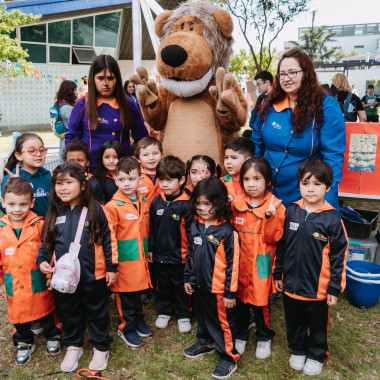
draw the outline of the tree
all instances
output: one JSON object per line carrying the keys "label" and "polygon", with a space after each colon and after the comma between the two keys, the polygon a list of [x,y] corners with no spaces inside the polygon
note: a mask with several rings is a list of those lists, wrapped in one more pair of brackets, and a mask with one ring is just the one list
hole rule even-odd
{"label": "tree", "polygon": [[[239,83],[248,80],[253,80],[256,74],[259,72],[256,67],[253,56],[249,52],[244,49],[240,49],[240,51],[232,56],[230,60],[230,64],[229,71],[232,72],[237,79]],[[268,64],[269,58],[268,48],[264,46],[263,51],[263,66],[267,68],[271,73],[275,73],[277,69],[277,61],[279,57],[279,53],[274,49],[272,53],[272,59],[270,64]]]}
{"label": "tree", "polygon": [[343,58],[349,57],[353,57],[359,55],[359,52],[355,50],[354,50],[350,52],[346,52],[341,49],[340,49],[334,54],[334,58],[336,62],[338,62]]}
{"label": "tree", "polygon": [[0,62],[9,61],[15,64],[14,65],[1,63],[0,68],[0,76],[5,76],[9,81],[20,75],[29,75],[32,71],[33,67],[31,63],[27,62],[25,58],[29,57],[28,53],[20,46],[17,38],[11,38],[10,34],[14,31],[16,26],[34,23],[38,21],[41,16],[26,15],[16,9],[10,12],[6,11],[6,5],[0,7]]}
{"label": "tree", "polygon": [[[299,14],[308,10],[307,6],[310,0],[215,0],[214,2],[227,10],[237,19],[240,29],[252,55],[254,62],[257,71],[267,70],[270,66],[272,62],[274,49],[272,45],[286,24],[290,22]],[[264,47],[267,47],[268,60],[265,60]]]}

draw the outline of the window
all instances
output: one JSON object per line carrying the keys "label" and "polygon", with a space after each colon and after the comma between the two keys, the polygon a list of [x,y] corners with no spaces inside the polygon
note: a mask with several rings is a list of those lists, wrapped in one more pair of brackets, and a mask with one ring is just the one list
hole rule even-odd
{"label": "window", "polygon": [[76,61],[77,59],[78,63],[92,63],[93,60],[96,56],[96,54],[93,48],[79,48],[73,47],[73,51],[75,55]]}
{"label": "window", "polygon": [[22,48],[27,49],[28,51],[29,56],[26,60],[31,61],[35,63],[46,63],[46,45],[42,44],[37,44],[21,43]]}
{"label": "window", "polygon": [[365,25],[355,25],[355,35],[364,35],[365,31]]}
{"label": "window", "polygon": [[48,41],[49,43],[60,44],[71,44],[71,23],[70,19],[65,21],[55,22],[48,23]]}
{"label": "window", "polygon": [[24,27],[21,28],[21,39],[22,41],[33,42],[41,42],[46,43],[46,24],[38,24],[40,25],[36,25]]}
{"label": "window", "polygon": [[115,13],[104,14],[95,16],[95,46],[108,47],[116,47],[119,26],[120,12],[113,12]]}
{"label": "window", "polygon": [[360,49],[364,48],[364,45],[358,45],[354,46],[354,49]]}
{"label": "window", "polygon": [[355,25],[347,25],[345,26],[344,26],[342,35],[347,36],[351,36],[355,35]]}
{"label": "window", "polygon": [[378,31],[378,24],[367,24],[366,29],[366,34],[376,34]]}
{"label": "window", "polygon": [[79,18],[73,20],[73,45],[88,46],[93,46],[93,22],[94,16]]}
{"label": "window", "polygon": [[52,63],[70,63],[71,48],[69,47],[55,46],[50,46],[49,49],[49,61]]}

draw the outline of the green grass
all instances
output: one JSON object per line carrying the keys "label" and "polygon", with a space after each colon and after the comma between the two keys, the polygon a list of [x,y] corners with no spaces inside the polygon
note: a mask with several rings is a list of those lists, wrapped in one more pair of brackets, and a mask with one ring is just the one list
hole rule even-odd
{"label": "green grass", "polygon": [[[184,356],[183,350],[196,341],[196,322],[193,318],[193,331],[185,335],[179,333],[176,322],[172,320],[166,330],[153,329],[153,337],[144,338],[144,345],[136,349],[128,348],[116,334],[117,322],[117,313],[113,302],[110,298],[110,313],[114,342],[111,347],[109,367],[102,375],[114,380],[129,379],[153,379],[157,380],[178,379],[209,379],[218,359],[217,355],[209,355],[196,359],[189,359]],[[380,372],[380,303],[375,307],[367,309],[358,309],[351,306],[343,295],[339,300],[337,307],[331,309],[331,315],[329,333],[330,357],[324,367],[322,374],[315,379],[378,379]],[[304,379],[308,377],[291,369],[288,363],[290,353],[287,347],[284,314],[281,300],[277,300],[271,309],[271,326],[276,332],[273,344],[272,356],[265,361],[257,360],[255,356],[255,338],[251,335],[246,352],[238,363],[238,371],[230,378],[235,379]],[[36,338],[36,350],[30,362],[23,367],[16,367],[14,363],[16,351],[11,338],[13,328],[6,319],[6,302],[3,298],[0,302],[0,379],[6,374],[8,379],[32,379],[36,378],[53,379],[76,379],[75,374],[47,374],[59,371],[60,363],[64,356],[63,352],[54,358],[45,355],[45,339],[42,335]],[[92,354],[88,335],[85,341],[85,352],[80,362],[80,368],[87,368]],[[157,314],[152,301],[144,309],[148,325],[153,326]]]}

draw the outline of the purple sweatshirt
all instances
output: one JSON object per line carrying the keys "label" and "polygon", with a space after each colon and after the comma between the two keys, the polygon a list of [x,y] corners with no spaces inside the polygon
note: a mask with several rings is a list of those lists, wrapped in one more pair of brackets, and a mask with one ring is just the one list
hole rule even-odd
{"label": "purple sweatshirt", "polygon": [[[71,113],[68,125],[68,130],[65,135],[65,147],[76,137],[88,144],[90,151],[90,159],[89,170],[92,174],[95,170],[97,153],[104,142],[111,140],[119,141],[122,145],[127,156],[132,156],[129,129],[123,128],[123,124],[120,121],[120,117],[119,108],[116,101],[111,101],[109,104],[105,103],[98,104],[99,122],[98,130],[90,130],[88,126],[88,120],[86,115],[85,102],[84,97],[77,101]],[[131,129],[132,138],[136,142],[149,135],[138,107],[131,99],[127,98],[128,103],[133,121],[133,125]]]}

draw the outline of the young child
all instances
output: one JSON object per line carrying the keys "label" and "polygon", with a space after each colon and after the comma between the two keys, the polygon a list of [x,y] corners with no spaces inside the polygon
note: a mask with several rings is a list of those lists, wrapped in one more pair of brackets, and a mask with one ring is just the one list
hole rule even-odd
{"label": "young child", "polygon": [[80,242],[80,249],[78,258],[80,263],[81,275],[78,287],[74,293],[60,293],[54,289],[54,295],[58,316],[62,322],[64,342],[68,348],[61,366],[62,372],[71,372],[77,368],[79,360],[83,353],[83,345],[86,322],[91,338],[91,342],[94,346],[94,353],[88,369],[100,371],[106,369],[109,356],[109,347],[112,342],[110,331],[110,321],[108,311],[108,291],[107,286],[113,285],[117,278],[118,257],[116,240],[112,225],[108,224],[107,216],[99,203],[95,201],[83,167],[75,162],[70,161],[61,165],[54,170],[52,178],[52,190],[50,194],[50,205],[45,220],[45,226],[42,233],[42,241],[36,261],[42,273],[49,274],[55,272],[50,263],[54,252],[56,262],[69,250],[70,244],[74,242],[78,224],[83,207],[87,207],[88,211]]}
{"label": "young child", "polygon": [[[15,328],[13,339],[14,344],[17,348],[16,365],[23,365],[28,363],[35,348],[34,341],[34,334],[31,330],[31,322],[39,319],[44,329],[44,334],[47,339],[46,351],[47,355],[57,355],[60,351],[60,330],[55,326],[54,313],[54,299],[52,293],[46,288],[46,277],[40,271],[35,261],[41,241],[42,219],[30,210],[35,203],[32,185],[24,178],[15,177],[9,179],[4,187],[2,203],[7,213],[0,221],[0,284],[5,283],[8,303],[8,318]],[[0,287],[0,298],[4,295]]]}
{"label": "young child", "polygon": [[241,239],[241,254],[239,268],[239,281],[237,297],[237,329],[235,346],[240,355],[244,353],[246,344],[249,338],[250,311],[252,308],[256,325],[256,338],[257,342],[256,355],[257,359],[267,359],[271,353],[271,341],[276,333],[270,329],[270,317],[268,299],[273,293],[273,286],[272,270],[274,258],[275,246],[282,236],[285,217],[285,208],[281,203],[268,189],[272,181],[272,173],[270,164],[262,157],[252,158],[245,161],[241,167],[240,176],[241,185],[244,191],[242,196],[235,198],[233,202],[233,223],[238,232]]}
{"label": "young child", "polygon": [[185,165],[179,158],[172,156],[166,156],[158,164],[156,173],[162,193],[154,198],[150,211],[149,248],[149,261],[153,262],[155,274],[157,281],[157,290],[155,296],[156,306],[159,313],[156,323],[157,328],[166,328],[172,315],[175,314],[178,321],[178,325],[180,333],[188,333],[191,329],[189,303],[190,299],[186,294],[183,286],[185,261],[188,239],[188,235],[191,223],[188,206],[189,196],[181,189],[185,182]]}
{"label": "young child", "polygon": [[116,165],[116,183],[119,189],[114,195],[111,201],[106,206],[115,229],[115,233],[118,244],[119,264],[118,270],[119,274],[118,279],[110,289],[114,291],[119,317],[119,325],[118,334],[128,346],[138,347],[144,343],[140,337],[150,336],[152,332],[145,322],[142,311],[141,291],[151,288],[147,259],[148,253],[147,248],[149,225],[149,209],[148,200],[137,190],[143,181],[140,164],[134,157],[122,157]]}
{"label": "young child", "polygon": [[116,165],[118,161],[125,155],[124,150],[121,144],[114,140],[106,141],[101,147],[98,153],[97,158],[97,166],[95,170],[95,177],[99,180],[102,185],[103,189],[105,203],[108,203],[112,198],[115,193],[118,189],[115,183]]}
{"label": "young child", "polygon": [[87,144],[77,138],[75,138],[69,143],[64,151],[63,156],[63,161],[66,162],[71,160],[76,162],[80,164],[84,168],[88,175],[93,193],[95,198],[102,204],[104,204],[104,195],[102,186],[99,180],[93,175],[88,171],[89,162],[90,158],[90,154],[89,149]]}
{"label": "young child", "polygon": [[162,157],[163,151],[162,145],[160,141],[153,137],[146,137],[137,142],[134,153],[136,158],[138,159],[141,164],[142,168],[141,173],[142,171],[143,181],[141,185],[138,189],[141,194],[148,199],[149,206],[151,205],[152,201],[155,197],[161,193],[160,187],[156,177],[156,169],[158,164]]}
{"label": "young child", "polygon": [[242,193],[242,188],[240,182],[240,170],[243,163],[249,158],[254,156],[255,150],[255,144],[250,140],[244,137],[237,137],[228,142],[225,147],[224,165],[226,170],[228,174],[221,179],[227,188],[229,199],[232,200]]}
{"label": "young child", "polygon": [[330,165],[318,159],[311,159],[304,162],[298,169],[297,174],[302,199],[290,205],[286,212],[284,235],[277,247],[274,272],[274,277],[276,289],[283,292],[285,316],[288,344],[292,351],[289,362],[291,367],[298,371],[302,370],[307,375],[317,375],[321,373],[323,366],[329,355],[327,342],[329,319],[329,307],[336,305],[339,294],[345,287],[345,278],[346,258],[348,245],[346,232],[338,211],[323,199],[332,185],[333,171]]}
{"label": "young child", "polygon": [[[44,147],[44,143],[40,137],[33,133],[24,133],[16,139],[15,149],[9,158],[5,166],[4,173],[4,177],[2,183],[2,195],[5,186],[9,178],[15,176],[27,179],[32,184],[34,193],[33,197],[35,201],[32,211],[38,215],[44,217],[47,212],[49,204],[49,193],[51,186],[50,180],[51,178],[51,173],[43,167],[48,149]],[[20,164],[22,168],[18,168]]]}
{"label": "young child", "polygon": [[212,375],[216,379],[227,379],[237,368],[236,362],[240,357],[234,346],[236,322],[235,317],[236,294],[238,286],[238,278],[240,247],[240,240],[237,232],[230,222],[232,214],[226,189],[221,180],[215,177],[209,177],[201,181],[195,188],[190,201],[191,214],[198,217],[192,224],[186,260],[185,276],[184,280],[186,293],[190,295],[195,294],[195,310],[198,322],[197,331],[197,342],[185,350],[185,355],[190,358],[195,358],[214,351],[213,342],[220,359]]}
{"label": "young child", "polygon": [[195,186],[203,179],[212,176],[217,176],[219,179],[221,175],[221,170],[220,166],[216,164],[214,160],[210,157],[206,155],[197,155],[192,157],[192,159],[187,161],[186,166],[186,178],[188,178],[190,182],[185,188],[185,191],[190,197],[193,191]]}

